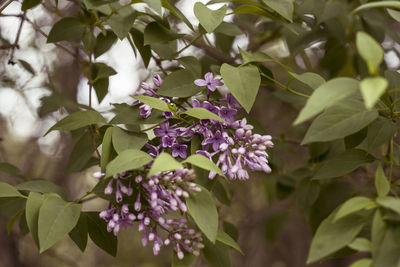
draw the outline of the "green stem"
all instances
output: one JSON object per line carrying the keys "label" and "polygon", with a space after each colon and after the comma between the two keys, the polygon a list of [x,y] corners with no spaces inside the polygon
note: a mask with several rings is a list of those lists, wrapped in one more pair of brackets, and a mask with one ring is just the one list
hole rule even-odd
{"label": "green stem", "polygon": [[389,183],[391,183],[392,179],[393,170],[394,160],[393,143],[394,145],[393,136],[390,141],[390,166],[389,179]]}
{"label": "green stem", "polygon": [[309,98],[310,96],[304,94],[296,91],[287,86],[284,85],[278,81],[267,75],[260,71],[261,76],[262,76],[270,80],[271,81],[272,81],[284,89],[287,90],[292,93],[296,95],[304,97]]}
{"label": "green stem", "polygon": [[155,124],[157,125],[154,125],[148,128],[140,130],[140,132],[145,132],[153,129],[157,127],[158,125],[159,127],[159,124]]}
{"label": "green stem", "polygon": [[93,191],[89,191],[85,193],[85,194],[75,201],[76,203],[80,203],[83,199],[93,193],[91,192]]}
{"label": "green stem", "polygon": [[189,47],[195,42],[199,39],[205,34],[203,33],[202,33],[198,35],[193,39],[184,47],[178,51],[176,52],[176,56],[177,56]]}

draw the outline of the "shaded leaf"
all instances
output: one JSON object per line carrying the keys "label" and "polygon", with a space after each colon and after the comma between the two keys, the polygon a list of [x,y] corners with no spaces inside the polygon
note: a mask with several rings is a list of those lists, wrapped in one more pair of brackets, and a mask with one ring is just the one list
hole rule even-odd
{"label": "shaded leaf", "polygon": [[88,239],[88,231],[87,218],[84,213],[81,213],[81,214],[78,221],[76,225],[69,234],[70,237],[79,248],[82,252],[84,252],[86,248]]}
{"label": "shaded leaf", "polygon": [[34,192],[47,193],[55,193],[59,195],[66,200],[67,194],[64,188],[57,185],[50,181],[45,180],[41,179],[35,179],[29,181],[18,184],[16,187],[19,190],[25,190]]}
{"label": "shaded leaf", "polygon": [[16,188],[6,183],[2,182],[0,182],[0,198],[11,197],[24,197]]}
{"label": "shaded leaf", "polygon": [[376,159],[366,152],[362,150],[356,149],[352,149],[344,152],[340,154],[335,157],[325,161],[322,164],[313,177],[313,179],[325,179],[343,176],[343,175],[351,172],[359,167],[364,164],[372,162]]}
{"label": "shaded leaf", "polygon": [[191,71],[186,69],[182,69],[184,70],[179,70],[175,71],[170,74],[164,79],[160,89],[158,91],[159,94],[163,96],[176,97],[188,97],[196,94],[202,90],[202,88],[194,84],[195,77]]}
{"label": "shaded leaf", "polygon": [[80,21],[75,18],[69,17],[67,18],[63,18],[54,24],[48,35],[47,42],[48,43],[52,43],[62,41],[70,41],[82,36],[84,32],[84,30],[86,26]]}
{"label": "shaded leaf", "polygon": [[116,236],[114,236],[112,232],[107,232],[107,224],[104,220],[99,217],[98,212],[85,212],[84,214],[87,219],[88,231],[89,235],[91,239],[96,245],[109,254],[115,257],[117,253],[117,245],[118,245]]}
{"label": "shaded leaf", "polygon": [[243,255],[244,255],[243,251],[241,249],[234,239],[231,238],[228,234],[221,230],[218,230],[217,236],[217,240],[235,249]]}
{"label": "shaded leaf", "polygon": [[200,229],[210,241],[214,243],[217,239],[218,225],[218,215],[216,207],[214,202],[209,191],[205,188],[201,186],[196,185],[201,188],[201,192],[191,192],[190,197],[186,199],[186,203],[190,214],[193,218],[195,222]]}
{"label": "shaded leaf", "polygon": [[383,197],[387,195],[390,191],[390,185],[384,172],[381,165],[379,163],[375,176],[375,185],[378,195],[378,197]]}

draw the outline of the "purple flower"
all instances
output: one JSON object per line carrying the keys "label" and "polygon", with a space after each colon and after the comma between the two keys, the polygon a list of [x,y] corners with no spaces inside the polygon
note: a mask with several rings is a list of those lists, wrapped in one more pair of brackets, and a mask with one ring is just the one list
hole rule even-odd
{"label": "purple flower", "polygon": [[202,145],[204,146],[210,144],[212,144],[214,151],[217,151],[219,148],[220,144],[225,142],[225,140],[222,136],[221,132],[220,131],[216,131],[214,135],[207,138],[203,140]]}
{"label": "purple flower", "polygon": [[151,115],[152,107],[148,105],[144,104],[139,107],[140,109],[140,114],[142,117],[147,118]]}
{"label": "purple flower", "polygon": [[171,146],[175,143],[175,139],[168,136],[163,136],[161,140],[162,146],[162,147],[166,148],[167,147],[173,147]]}
{"label": "purple flower", "polygon": [[222,107],[219,111],[219,116],[223,119],[230,123],[233,123],[234,121],[234,115],[238,112],[234,109],[225,107]]}
{"label": "purple flower", "polygon": [[160,74],[159,76],[158,74],[153,77],[153,82],[155,86],[160,87],[161,87],[162,83],[162,78],[161,80]]}
{"label": "purple flower", "polygon": [[172,155],[173,157],[177,157],[179,156],[184,159],[187,157],[187,151],[186,153],[187,147],[187,145],[181,145],[177,143],[173,145],[172,146]]}
{"label": "purple flower", "polygon": [[241,108],[241,105],[235,98],[231,93],[228,93],[225,98],[220,100],[220,101],[225,102],[227,103],[228,107],[233,108]]}
{"label": "purple flower", "polygon": [[218,114],[219,110],[219,108],[213,105],[209,102],[208,101],[204,101],[202,104],[202,107],[213,113]]}
{"label": "purple flower", "polygon": [[159,127],[154,129],[154,132],[155,136],[161,137],[164,136],[176,136],[177,134],[177,130],[169,127],[169,122],[167,121],[163,123],[161,123]]}
{"label": "purple flower", "polygon": [[207,86],[208,90],[212,91],[216,91],[215,90],[217,86],[222,86],[223,84],[221,80],[219,79],[213,79],[213,75],[211,72],[207,72],[204,77],[206,79],[197,79],[193,82],[198,86]]}

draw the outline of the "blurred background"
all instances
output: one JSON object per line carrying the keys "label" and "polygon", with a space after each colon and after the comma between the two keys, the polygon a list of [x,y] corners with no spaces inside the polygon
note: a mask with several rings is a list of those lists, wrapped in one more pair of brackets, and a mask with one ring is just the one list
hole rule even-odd
{"label": "blurred background", "polygon": [[[46,131],[58,120],[67,114],[65,109],[57,109],[61,104],[65,106],[76,101],[84,105],[88,105],[88,92],[87,79],[81,75],[83,56],[76,47],[68,47],[68,52],[52,44],[47,44],[45,35],[59,18],[60,13],[65,17],[78,11],[73,1],[59,1],[59,11],[55,11],[53,1],[47,1],[25,14],[30,21],[23,24],[19,41],[15,42],[21,19],[14,14],[20,14],[21,3],[17,1],[3,1],[1,5],[0,29],[0,162],[8,162],[20,169],[0,168],[0,180],[14,184],[20,182],[13,174],[19,172],[29,179],[40,178],[52,181],[68,190],[70,200],[75,199],[93,187],[96,181],[91,174],[99,168],[92,167],[83,172],[69,173],[66,168],[74,142],[73,136],[62,132],[52,132],[45,136]],[[257,120],[267,133],[273,135],[276,145],[272,157],[273,175],[254,174],[248,182],[231,182],[231,206],[220,208],[223,220],[236,226],[238,242],[244,252],[244,257],[232,249],[231,256],[232,266],[300,267],[305,265],[313,229],[338,203],[352,195],[352,186],[340,182],[321,193],[318,201],[326,206],[311,207],[306,211],[297,208],[300,201],[293,190],[301,178],[309,175],[301,168],[309,159],[309,148],[298,145],[305,131],[305,125],[295,128],[291,125],[299,110],[303,100],[275,89],[273,85],[266,82],[261,88],[250,117]],[[229,49],[224,48],[221,36],[207,35],[212,45],[212,59],[222,63],[225,58],[232,57],[235,63],[239,57],[238,48],[263,51],[289,66],[298,73],[310,70],[321,74],[326,78],[344,74],[353,74],[347,65],[351,60],[354,48],[346,46],[345,40],[333,55],[332,49],[327,52],[327,40],[315,38],[309,43],[306,33],[296,37],[281,27],[278,32],[265,21],[259,21],[250,16],[234,17],[245,34],[232,38]],[[17,227],[8,235],[6,229],[8,217],[0,217],[0,267],[35,266],[79,266],[86,267],[97,266],[170,266],[172,252],[171,248],[163,248],[160,256],[153,256],[150,246],[143,248],[140,241],[141,236],[134,228],[121,231],[117,258],[113,258],[100,250],[90,240],[85,253],[81,252],[68,237],[51,249],[40,255],[30,235],[23,236]],[[151,60],[148,70],[144,67],[140,54],[136,57],[127,41],[118,41],[111,50],[97,59],[113,67],[119,73],[110,78],[109,92],[100,104],[95,98],[92,105],[97,111],[107,112],[112,109],[110,103],[132,102],[129,97],[138,87],[141,81],[149,80],[152,75],[159,73],[158,62]],[[384,36],[382,40],[387,51],[385,58],[388,68],[398,70],[400,45]],[[193,24],[197,22],[192,10],[194,0],[177,1],[177,6]],[[201,58],[211,57],[200,43],[184,51],[183,55],[191,55]],[[275,64],[265,64],[278,81],[288,80],[286,71]],[[332,259],[312,266],[348,266],[354,259]],[[84,210],[101,210],[107,205],[104,201],[98,199],[85,203]],[[333,28],[340,11],[334,10],[326,20]],[[344,41],[351,32],[335,29]],[[329,65],[329,59],[340,58],[341,63]],[[200,258],[194,266],[208,266]],[[182,23],[178,27],[181,32],[188,31]],[[307,26],[300,25],[298,29],[310,32]],[[175,63],[162,62],[166,69]],[[306,15],[306,11],[298,9],[298,15]],[[141,4],[135,4],[136,9],[146,8]],[[214,4],[212,8],[217,9],[222,4]],[[332,1],[338,3],[347,3],[352,1]],[[293,87],[302,87],[293,81]],[[227,16],[226,21],[232,20],[233,16]],[[341,17],[339,25],[346,22]],[[224,228],[230,228],[229,224],[225,223]],[[178,47],[183,47],[184,43],[178,43]],[[376,15],[378,24],[380,15]]]}

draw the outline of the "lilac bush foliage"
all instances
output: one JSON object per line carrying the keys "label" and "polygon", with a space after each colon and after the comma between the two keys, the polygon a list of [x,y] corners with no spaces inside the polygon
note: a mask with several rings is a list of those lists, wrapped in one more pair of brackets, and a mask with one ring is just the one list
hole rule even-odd
{"label": "lilac bush foliage", "polygon": [[[199,78],[193,82],[199,86],[207,86],[207,99],[201,94],[193,97],[183,105],[174,104],[174,99],[169,99],[161,96],[156,92],[163,82],[159,75],[154,76],[153,81],[155,88],[144,82],[141,83],[141,90],[135,94],[158,98],[172,107],[178,106],[169,112],[164,111],[163,115],[166,120],[153,129],[154,139],[145,144],[144,148],[149,155],[154,158],[164,152],[179,160],[187,159],[189,152],[189,145],[195,135],[201,138],[201,147],[195,153],[203,156],[215,162],[225,176],[232,180],[249,180],[248,170],[270,173],[271,169],[268,164],[268,155],[265,149],[274,147],[270,135],[261,135],[253,132],[254,127],[247,123],[246,117],[236,121],[235,117],[241,107],[238,101],[229,93],[224,96],[215,99],[209,96],[224,83],[219,79],[214,79],[212,73],[207,73],[204,80]],[[138,222],[138,230],[143,233],[142,243],[145,247],[151,242],[153,246],[153,252],[156,256],[162,247],[171,244],[180,260],[184,257],[184,251],[198,256],[200,249],[204,247],[201,233],[189,226],[185,214],[189,212],[184,199],[189,197],[190,192],[200,192],[201,188],[194,183],[195,174],[193,169],[184,168],[171,171],[164,171],[152,176],[147,175],[153,163],[145,165],[145,170],[120,173],[113,176],[108,183],[104,190],[104,194],[116,196],[111,200],[108,208],[98,215],[107,222],[107,231],[112,232],[117,236],[121,228],[132,226],[134,222]],[[192,108],[203,108],[219,116],[224,122],[211,119],[190,120],[181,118],[182,112]],[[153,107],[136,100],[131,105],[139,105],[140,115],[145,119],[151,116]],[[213,179],[217,176],[217,172],[209,171],[208,179]],[[105,175],[101,173],[95,173],[94,177],[101,178]]]}

